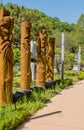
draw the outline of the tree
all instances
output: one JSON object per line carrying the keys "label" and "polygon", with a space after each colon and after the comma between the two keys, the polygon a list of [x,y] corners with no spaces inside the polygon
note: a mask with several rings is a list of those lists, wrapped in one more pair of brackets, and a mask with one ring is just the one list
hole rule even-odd
{"label": "tree", "polygon": [[77,25],[81,27],[84,27],[84,14],[81,14],[81,15],[77,22]]}
{"label": "tree", "polygon": [[14,65],[17,64],[19,64],[20,60],[20,49],[19,48],[15,48],[13,49],[14,59]]}

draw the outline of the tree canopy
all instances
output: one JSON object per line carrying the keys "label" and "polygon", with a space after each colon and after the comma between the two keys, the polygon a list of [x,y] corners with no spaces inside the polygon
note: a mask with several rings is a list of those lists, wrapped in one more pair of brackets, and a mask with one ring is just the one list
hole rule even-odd
{"label": "tree canopy", "polygon": [[[1,4],[0,7],[1,8],[5,8],[10,11],[12,17],[13,15],[14,19],[14,26],[13,33],[14,37],[13,44],[15,47],[20,47],[20,43],[21,27],[21,23],[25,21],[28,21],[32,23],[31,39],[34,40],[36,39],[35,35],[40,29],[45,28],[48,30],[49,37],[53,36],[54,37],[56,38],[56,48],[61,48],[61,33],[64,32],[65,34],[65,51],[68,51],[67,54],[69,53],[73,54],[77,54],[77,52],[80,45],[82,49],[81,51],[82,53],[82,59],[84,59],[83,57],[84,53],[84,22],[84,14],[81,14],[79,18],[76,23],[68,24],[70,23],[59,21],[61,20],[57,17],[55,17],[53,18],[48,16],[44,13],[39,11],[40,10],[35,9],[25,8],[24,6],[20,6],[10,3],[9,3],[5,5]],[[16,52],[18,51],[13,51]],[[56,49],[55,50],[56,52]],[[66,58],[66,55],[65,56]]]}

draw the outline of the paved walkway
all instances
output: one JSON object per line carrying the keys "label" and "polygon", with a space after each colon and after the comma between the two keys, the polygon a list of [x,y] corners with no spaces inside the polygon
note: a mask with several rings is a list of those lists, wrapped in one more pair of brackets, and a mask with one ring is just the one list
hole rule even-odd
{"label": "paved walkway", "polygon": [[35,115],[30,118],[30,120],[22,125],[16,130],[84,130],[84,80],[83,80],[73,85],[69,88],[64,89],[61,93],[57,95],[53,98],[50,101],[46,106],[46,107],[41,110],[38,111]]}

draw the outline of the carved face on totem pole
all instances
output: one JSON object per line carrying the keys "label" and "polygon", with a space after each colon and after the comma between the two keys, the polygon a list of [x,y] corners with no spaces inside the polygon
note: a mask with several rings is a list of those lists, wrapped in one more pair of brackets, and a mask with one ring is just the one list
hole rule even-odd
{"label": "carved face on totem pole", "polygon": [[40,31],[39,34],[39,38],[40,38],[42,43],[46,42],[48,34],[47,35],[47,31],[48,30],[44,29]]}
{"label": "carved face on totem pole", "polygon": [[12,17],[8,16],[5,17],[4,16],[0,22],[0,36],[2,40],[2,41],[7,42],[5,41],[10,41],[11,43],[12,37],[12,30],[14,22],[14,19]]}
{"label": "carved face on totem pole", "polygon": [[45,84],[45,80],[46,68],[46,46],[48,34],[46,29],[41,29],[43,30],[39,31],[38,40],[38,51],[37,64],[36,77],[36,85],[39,86],[43,86],[44,88]]}
{"label": "carved face on totem pole", "polygon": [[55,52],[54,51],[55,38],[49,38],[48,49],[48,57],[50,58],[51,57],[52,58],[53,57]]}
{"label": "carved face on totem pole", "polygon": [[13,102],[12,101],[12,95],[13,79],[13,54],[11,46],[12,46],[12,39],[13,41],[12,31],[14,23],[14,19],[10,16],[4,16],[5,14],[4,15],[4,11],[3,9],[2,14],[3,14],[1,18],[0,16],[0,104],[9,103]]}
{"label": "carved face on totem pole", "polygon": [[47,38],[48,34],[46,29],[44,29],[40,31],[39,34],[39,39],[40,43],[39,41],[40,45],[41,51],[40,49],[41,53],[40,51],[41,55],[41,56],[45,57],[44,53],[46,52],[46,48]]}
{"label": "carved face on totem pole", "polygon": [[27,39],[28,42],[30,42],[30,35],[31,27],[31,23],[24,22],[23,24],[22,22],[22,26],[25,28],[23,29],[24,35],[24,39]]}

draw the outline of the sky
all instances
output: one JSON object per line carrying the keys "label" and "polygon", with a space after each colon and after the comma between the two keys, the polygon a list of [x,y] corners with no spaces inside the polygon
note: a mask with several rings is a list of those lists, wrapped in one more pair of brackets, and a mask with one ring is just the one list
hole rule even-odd
{"label": "sky", "polygon": [[36,9],[44,13],[50,17],[57,17],[61,20],[59,21],[71,23],[76,23],[79,18],[81,14],[84,14],[84,0],[4,0],[0,0],[0,2],[2,1],[3,4],[7,4],[9,2],[28,8]]}

